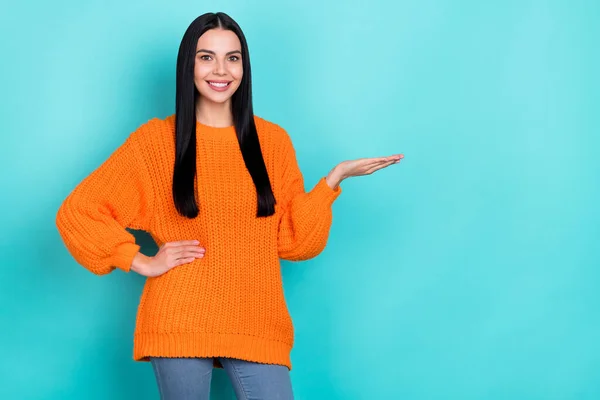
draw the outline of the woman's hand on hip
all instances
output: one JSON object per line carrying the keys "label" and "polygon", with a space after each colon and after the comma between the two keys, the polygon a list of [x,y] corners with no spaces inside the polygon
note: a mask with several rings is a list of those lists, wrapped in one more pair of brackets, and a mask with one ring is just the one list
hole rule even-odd
{"label": "woman's hand on hip", "polygon": [[168,242],[162,245],[157,253],[152,258],[139,253],[135,256],[130,269],[141,275],[148,277],[155,277],[161,275],[175,267],[189,263],[198,258],[202,258],[205,253],[205,249],[199,245],[199,242],[195,240],[189,241],[180,241]]}

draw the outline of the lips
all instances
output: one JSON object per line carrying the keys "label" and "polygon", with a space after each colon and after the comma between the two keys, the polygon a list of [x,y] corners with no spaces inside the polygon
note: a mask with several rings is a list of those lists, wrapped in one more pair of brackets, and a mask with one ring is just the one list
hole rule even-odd
{"label": "lips", "polygon": [[219,91],[223,91],[227,90],[231,83],[231,81],[216,80],[212,80],[210,81],[206,81],[210,87],[214,90]]}

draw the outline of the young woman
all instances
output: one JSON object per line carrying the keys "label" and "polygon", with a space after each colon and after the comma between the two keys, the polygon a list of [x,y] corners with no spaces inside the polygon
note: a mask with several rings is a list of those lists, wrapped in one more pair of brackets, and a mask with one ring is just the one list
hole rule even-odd
{"label": "young woman", "polygon": [[[226,369],[239,399],[292,399],[290,354],[294,337],[293,325],[284,299],[279,260],[306,260],[319,254],[326,245],[332,221],[331,205],[341,192],[340,182],[348,177],[366,175],[400,161],[403,155],[345,161],[337,165],[307,193],[290,137],[281,126],[254,115],[252,106],[250,61],[246,40],[238,24],[224,13],[207,13],[194,20],[183,36],[177,59],[176,113],[164,119],[153,118],[136,129],[115,152],[72,191],[58,210],[56,223],[67,248],[76,260],[97,275],[107,274],[118,268],[126,272],[132,271],[147,277],[139,305],[134,338],[134,361],[151,361],[162,399],[208,399],[213,366]],[[126,227],[145,230],[150,233],[159,246],[157,254],[151,257],[143,254]]]}

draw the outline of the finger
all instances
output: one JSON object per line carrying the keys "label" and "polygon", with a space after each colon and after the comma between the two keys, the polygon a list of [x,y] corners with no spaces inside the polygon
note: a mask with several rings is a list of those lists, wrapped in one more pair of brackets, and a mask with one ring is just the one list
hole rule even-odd
{"label": "finger", "polygon": [[195,258],[200,258],[204,257],[204,252],[200,253],[187,251],[188,252],[183,252],[178,254],[174,256],[176,260],[177,259],[184,259],[192,257]]}
{"label": "finger", "polygon": [[384,164],[376,166],[372,168],[367,171],[367,174],[370,174],[378,170],[386,167],[394,163],[395,163],[395,161],[391,161]]}
{"label": "finger", "polygon": [[384,166],[389,163],[391,162],[389,161],[376,161],[371,163],[370,163],[363,166],[363,170],[369,170],[375,168],[380,168]]}
{"label": "finger", "polygon": [[396,162],[402,159],[403,157],[403,155],[391,155],[393,156],[383,157],[382,159],[383,161],[379,164],[383,164],[391,162]]}
{"label": "finger", "polygon": [[176,247],[171,250],[171,254],[176,254],[184,252],[205,252],[206,249],[197,245],[193,246],[182,246]]}
{"label": "finger", "polygon": [[381,163],[387,161],[387,157],[373,157],[375,158],[371,158],[367,159],[369,160],[373,163]]}
{"label": "finger", "polygon": [[[183,241],[179,242],[170,242],[164,245],[166,254],[175,254],[189,249],[193,249],[206,250],[199,245],[198,241]],[[177,244],[180,243],[188,243],[187,245],[183,244]]]}
{"label": "finger", "polygon": [[370,159],[365,159],[365,162],[361,164],[361,166],[363,169],[367,169],[386,162],[383,159],[379,158],[374,158]]}
{"label": "finger", "polygon": [[389,161],[377,167],[377,169],[382,169],[391,165],[395,163],[397,161],[393,160],[391,161]]}
{"label": "finger", "polygon": [[175,247],[189,245],[198,245],[200,241],[196,240],[184,240],[182,241],[176,241],[168,242],[164,245],[167,246],[168,244],[168,247]]}
{"label": "finger", "polygon": [[394,162],[403,158],[403,155],[399,154],[395,155],[393,155],[385,157],[384,156],[384,160],[387,162],[390,161],[394,161]]}
{"label": "finger", "polygon": [[399,158],[403,158],[403,154],[396,154],[392,155],[379,157],[377,159],[385,162],[395,160]]}
{"label": "finger", "polygon": [[193,257],[189,257],[187,258],[182,258],[178,260],[177,261],[174,265],[175,266],[177,266],[189,263],[195,260],[195,258]]}
{"label": "finger", "polygon": [[364,158],[356,160],[361,166],[370,166],[372,165],[384,163],[401,158],[403,158],[403,154],[398,154],[394,155],[388,156],[369,158]]}

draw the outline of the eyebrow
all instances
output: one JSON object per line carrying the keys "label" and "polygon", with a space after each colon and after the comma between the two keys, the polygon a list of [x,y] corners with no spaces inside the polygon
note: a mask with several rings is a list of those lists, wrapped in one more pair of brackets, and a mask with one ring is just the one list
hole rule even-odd
{"label": "eyebrow", "polygon": [[[204,49],[201,49],[197,51],[196,54],[202,52],[208,53],[213,55],[217,54],[213,51]],[[235,53],[239,53],[241,56],[241,51],[239,50],[233,50],[235,51],[231,51],[227,53],[226,54],[226,55],[230,55]]]}

